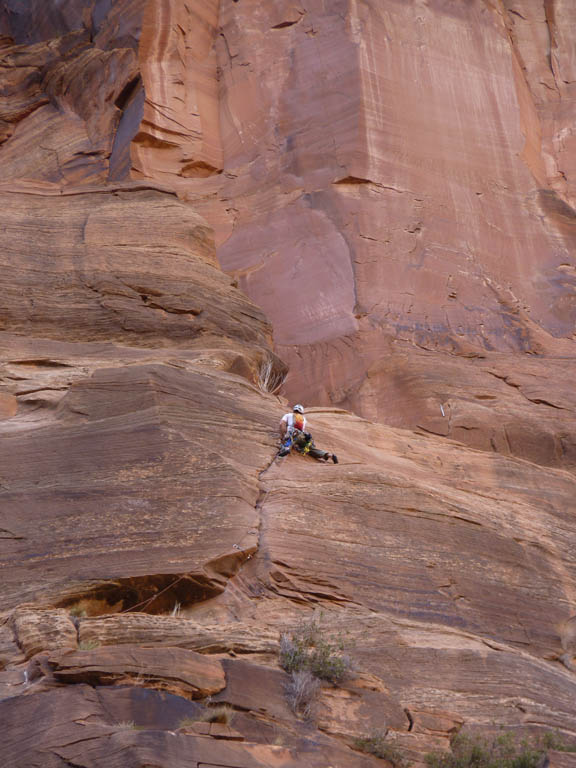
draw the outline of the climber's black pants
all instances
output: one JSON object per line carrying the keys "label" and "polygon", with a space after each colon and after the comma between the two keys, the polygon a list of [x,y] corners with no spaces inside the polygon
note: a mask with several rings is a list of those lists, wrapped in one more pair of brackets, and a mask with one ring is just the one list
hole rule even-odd
{"label": "climber's black pants", "polygon": [[315,459],[327,461],[330,455],[329,452],[322,450],[316,447],[313,440],[307,441],[303,434],[299,434],[293,441],[293,445],[296,450],[301,453],[305,453]]}

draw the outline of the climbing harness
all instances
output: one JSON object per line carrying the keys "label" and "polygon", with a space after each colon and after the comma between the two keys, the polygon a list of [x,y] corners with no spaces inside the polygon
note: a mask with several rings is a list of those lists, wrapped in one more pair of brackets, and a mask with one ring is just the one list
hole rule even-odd
{"label": "climbing harness", "polygon": [[306,432],[301,432],[298,438],[301,434],[306,442],[302,445],[300,442],[295,445],[296,449],[299,452],[304,455],[308,454],[313,444],[312,437],[310,433]]}
{"label": "climbing harness", "polygon": [[282,458],[288,455],[293,447],[302,455],[307,455],[313,445],[312,437],[310,433],[301,431],[297,429],[293,428],[286,436],[283,441],[280,449],[276,456]]}

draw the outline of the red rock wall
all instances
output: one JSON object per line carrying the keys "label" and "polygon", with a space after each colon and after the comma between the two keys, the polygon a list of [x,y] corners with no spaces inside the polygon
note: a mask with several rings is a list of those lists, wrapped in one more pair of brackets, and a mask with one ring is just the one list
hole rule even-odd
{"label": "red rock wall", "polygon": [[139,59],[146,95],[142,122],[132,146],[133,176],[162,179],[171,183],[172,179],[204,178],[222,171],[223,161],[220,133],[220,113],[217,55],[213,43],[218,32],[219,16],[219,0],[186,3],[169,1],[147,4],[144,16]]}
{"label": "red rock wall", "polygon": [[[559,729],[567,740],[576,740],[575,412],[573,331],[572,8],[567,2],[499,3],[457,0],[265,0],[94,0],[47,3],[0,2],[0,296],[0,720],[0,764],[112,768],[228,766],[232,768],[374,768],[382,762],[356,751],[354,738],[382,731],[416,768],[460,728]],[[325,638],[345,634],[355,667],[341,684],[322,683],[310,723],[297,716],[285,697],[290,678],[278,665],[279,634],[315,617]],[[237,286],[263,306],[274,324],[276,346],[292,365],[286,393],[308,403],[345,405],[373,422],[335,407],[307,409],[317,444],[337,452],[340,462],[325,464],[295,455],[275,463],[278,421],[288,404],[267,391],[262,370],[283,375],[264,313]],[[200,722],[215,701],[233,707],[234,725]]]}
{"label": "red rock wall", "polygon": [[[550,376],[546,395],[503,424],[501,413],[515,409],[515,394],[504,387],[494,392],[493,367],[503,380],[524,369],[534,375],[533,358],[543,360],[543,372],[563,369],[574,356],[576,219],[573,209],[571,155],[574,46],[569,32],[575,12],[567,3],[533,0],[519,9],[512,3],[394,2],[294,2],[168,0],[73,4],[65,16],[35,4],[26,11],[5,5],[1,30],[29,48],[4,47],[7,84],[0,153],[4,176],[64,183],[127,178],[162,180],[204,215],[215,231],[220,264],[264,310],[274,326],[276,349],[291,366],[285,393],[294,400],[347,407],[373,420],[436,432],[470,444],[573,467],[574,460],[560,418],[574,425],[574,403]],[[524,443],[546,446],[529,452],[508,436],[513,429]],[[542,401],[560,404],[561,413],[552,414]],[[477,403],[487,389],[491,404]]]}
{"label": "red rock wall", "polygon": [[[220,264],[265,311],[273,324],[277,349],[291,368],[285,392],[293,399],[344,406],[371,419],[444,433],[476,446],[492,444],[522,456],[516,447],[506,448],[500,412],[510,407],[507,397],[479,415],[474,405],[478,368],[469,358],[492,359],[495,351],[509,356],[496,360],[509,376],[531,357],[555,360],[574,357],[576,219],[572,208],[570,154],[574,47],[568,32],[574,12],[564,3],[531,2],[522,12],[500,3],[406,2],[236,2],[223,0],[219,7],[187,2],[185,22],[175,22],[184,9],[178,1],[149,7],[148,43],[139,50],[147,99],[147,116],[132,148],[135,175],[167,180],[215,226]],[[556,449],[539,451],[538,458],[556,464],[562,430],[541,427]],[[521,421],[524,439],[542,414],[534,412]],[[440,407],[461,413],[459,428],[442,415]],[[562,407],[573,424],[574,404],[564,399]],[[162,91],[170,77],[178,82],[168,97]],[[407,359],[419,382],[413,385],[406,373]],[[413,356],[418,348],[438,353],[436,357]],[[482,377],[483,388],[491,389],[492,379]],[[178,97],[178,90],[187,92],[189,103]]]}

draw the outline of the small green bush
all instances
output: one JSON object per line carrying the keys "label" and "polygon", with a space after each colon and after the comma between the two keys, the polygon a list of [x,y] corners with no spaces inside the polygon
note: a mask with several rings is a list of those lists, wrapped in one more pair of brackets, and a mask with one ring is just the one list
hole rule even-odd
{"label": "small green bush", "polygon": [[290,674],[301,671],[307,670],[320,679],[335,683],[340,683],[347,677],[351,670],[352,666],[350,658],[343,652],[345,645],[341,637],[326,637],[317,621],[313,619],[307,622],[301,622],[292,632],[282,634],[280,641],[279,661],[282,668]]}
{"label": "small green bush", "polygon": [[308,657],[308,665],[311,672],[320,679],[335,683],[340,683],[348,676],[351,668],[351,663],[350,659],[347,655],[340,653],[338,648],[330,643],[321,641],[311,652]]}
{"label": "small green bush", "polygon": [[551,750],[571,753],[576,752],[576,745],[572,744],[566,744],[558,732],[546,732],[537,738],[537,742],[546,750]]}
{"label": "small green bush", "polygon": [[386,741],[386,732],[378,732],[373,733],[369,736],[359,737],[354,740],[353,744],[354,748],[360,751],[388,761],[396,768],[406,768],[407,762],[397,748],[390,743]]}
{"label": "small green bush", "polygon": [[94,649],[100,647],[100,643],[96,640],[85,640],[80,642],[79,642],[77,646],[78,650],[86,651]]}
{"label": "small green bush", "polygon": [[576,747],[564,743],[556,732],[518,738],[511,732],[493,735],[456,735],[451,742],[452,752],[430,754],[425,757],[429,768],[539,768],[548,750],[576,751]]}

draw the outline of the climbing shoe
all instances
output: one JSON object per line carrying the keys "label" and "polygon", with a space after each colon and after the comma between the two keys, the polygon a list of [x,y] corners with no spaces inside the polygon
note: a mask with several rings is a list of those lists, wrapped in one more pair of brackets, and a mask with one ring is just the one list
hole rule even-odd
{"label": "climbing shoe", "polygon": [[334,454],[332,454],[332,460],[334,464],[338,464],[338,459],[336,455]]}
{"label": "climbing shoe", "polygon": [[283,457],[287,456],[290,452],[290,448],[289,447],[287,448],[283,448],[277,453],[278,457]]}

